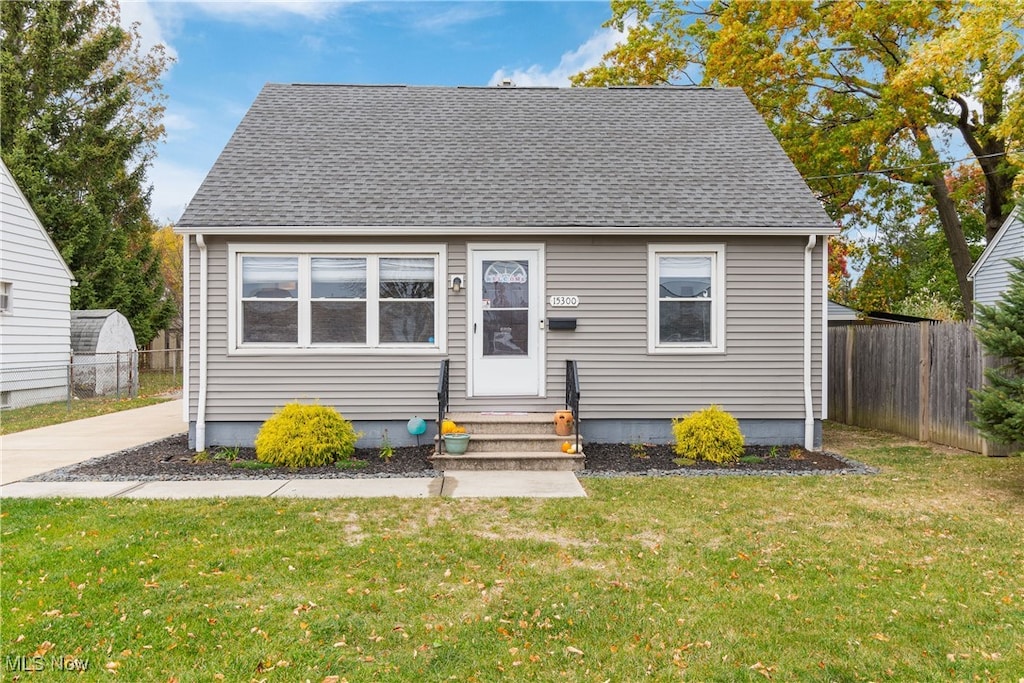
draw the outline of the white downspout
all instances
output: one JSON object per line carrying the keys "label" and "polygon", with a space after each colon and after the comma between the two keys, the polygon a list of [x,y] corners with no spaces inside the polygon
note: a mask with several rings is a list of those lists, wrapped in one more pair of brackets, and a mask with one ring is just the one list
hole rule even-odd
{"label": "white downspout", "polygon": [[805,406],[804,435],[804,448],[809,451],[814,449],[814,426],[812,372],[812,343],[813,321],[812,309],[813,295],[813,266],[812,253],[816,245],[817,237],[812,234],[808,239],[804,257],[805,274],[804,285],[804,399]]}
{"label": "white downspout", "polygon": [[207,289],[208,281],[208,260],[207,247],[203,234],[197,234],[196,239],[200,252],[200,304],[199,327],[199,364],[198,397],[196,428],[196,444],[194,449],[198,452],[206,449],[206,405],[207,383],[207,335],[208,293]]}
{"label": "white downspout", "polygon": [[822,379],[821,388],[821,405],[820,418],[823,422],[828,419],[829,376],[828,364],[829,354],[829,339],[827,319],[829,288],[829,239],[826,235],[823,240],[822,266],[822,273],[821,304],[823,313],[822,328],[821,375]]}

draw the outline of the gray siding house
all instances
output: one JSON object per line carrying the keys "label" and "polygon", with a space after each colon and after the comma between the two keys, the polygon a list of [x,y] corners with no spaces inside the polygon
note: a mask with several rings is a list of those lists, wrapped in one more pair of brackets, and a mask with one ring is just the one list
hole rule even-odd
{"label": "gray siding house", "polygon": [[1015,258],[1024,258],[1024,210],[1019,205],[1009,215],[968,274],[968,279],[974,282],[974,302],[992,306],[998,302],[1009,286],[1009,274],[1012,269],[1008,259]]}
{"label": "gray siding house", "polygon": [[68,368],[71,353],[70,334],[70,289],[75,283],[72,274],[7,167],[0,160],[0,407],[21,407],[65,399],[67,394]]}
{"label": "gray siding house", "polygon": [[569,89],[268,84],[259,94],[176,226],[186,239],[187,410],[193,447],[251,443],[261,423],[283,404],[294,400],[332,405],[369,436],[389,427],[395,443],[409,418],[436,416],[439,362],[449,358],[451,410],[463,412],[547,412],[564,408],[567,360],[579,366],[582,436],[592,442],[670,441],[670,418],[716,403],[737,416],[749,442],[818,445],[825,411],[826,240],[838,232],[741,89],[659,88]]}

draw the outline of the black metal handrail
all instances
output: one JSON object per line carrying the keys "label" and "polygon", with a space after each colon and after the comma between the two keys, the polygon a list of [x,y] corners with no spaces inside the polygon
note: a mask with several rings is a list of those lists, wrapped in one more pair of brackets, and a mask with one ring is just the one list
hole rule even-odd
{"label": "black metal handrail", "polygon": [[442,431],[442,425],[449,406],[449,359],[446,358],[441,361],[440,365],[437,392],[438,406],[437,429],[437,446],[436,451],[438,455],[443,454],[444,443]]}
{"label": "black metal handrail", "polygon": [[579,416],[580,390],[578,366],[576,360],[566,360],[565,404],[566,410],[571,410],[575,432],[575,440],[576,452],[580,453],[580,423]]}

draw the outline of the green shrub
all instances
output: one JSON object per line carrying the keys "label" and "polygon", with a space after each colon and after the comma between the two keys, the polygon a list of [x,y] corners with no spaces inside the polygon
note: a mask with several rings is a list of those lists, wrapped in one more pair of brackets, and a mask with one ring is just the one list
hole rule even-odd
{"label": "green shrub", "polygon": [[342,417],[335,409],[326,406],[291,403],[280,409],[262,425],[255,442],[257,460],[279,466],[285,466],[295,468],[321,466],[349,459],[354,452],[356,443],[361,434],[356,432],[350,422]]}
{"label": "green shrub", "polygon": [[708,408],[693,413],[682,418],[673,418],[672,428],[675,439],[675,451],[677,455],[718,463],[728,463],[735,462],[743,452],[744,439],[737,420],[718,406],[713,405]]}

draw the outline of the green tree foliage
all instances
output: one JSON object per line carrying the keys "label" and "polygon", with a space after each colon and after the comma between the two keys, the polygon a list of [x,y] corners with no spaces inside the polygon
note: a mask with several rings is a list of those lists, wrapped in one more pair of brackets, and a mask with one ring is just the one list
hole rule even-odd
{"label": "green tree foliage", "polygon": [[[932,212],[924,210],[901,193],[894,193],[887,202],[886,225],[863,250],[865,265],[861,276],[843,303],[865,311],[884,311],[944,320],[959,320],[967,317],[959,292],[958,282],[950,257],[948,243]],[[985,229],[983,209],[981,203],[983,181],[980,171],[961,168],[958,173],[947,173],[946,182],[962,222],[972,261],[983,251]]]}
{"label": "green tree foliage", "polygon": [[1022,167],[1020,148],[1024,134],[1024,96],[1019,85],[1024,74],[1024,14],[1018,0],[919,2],[878,0],[791,1],[735,0],[678,3],[671,0],[613,0],[609,25],[626,33],[626,39],[607,53],[601,64],[574,77],[577,85],[642,84],[701,81],[706,84],[742,87],[772,128],[793,161],[832,216],[849,228],[884,226],[885,203],[897,191],[910,203],[927,207],[945,238],[963,310],[971,310],[972,293],[967,274],[973,265],[961,215],[946,183],[940,152],[952,141],[969,150],[970,165],[982,170],[985,234],[991,240],[1012,207],[1015,181]]}
{"label": "green tree foliage", "polygon": [[975,333],[989,356],[1002,359],[1002,365],[985,369],[987,384],[980,390],[973,392],[972,406],[976,417],[975,425],[987,439],[1004,444],[1024,443],[1024,260],[1011,258],[1010,284],[1001,301],[993,306],[978,305]]}
{"label": "green tree foliage", "polygon": [[163,97],[159,79],[169,62],[161,47],[143,53],[137,32],[119,27],[119,6],[99,0],[77,2],[31,1],[0,3],[0,153],[78,281],[71,294],[73,308],[116,308],[129,319],[139,345],[147,344],[173,315],[174,305],[167,297],[149,236],[156,228],[148,213],[151,189],[146,180],[146,171],[162,134]]}

